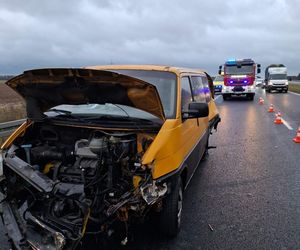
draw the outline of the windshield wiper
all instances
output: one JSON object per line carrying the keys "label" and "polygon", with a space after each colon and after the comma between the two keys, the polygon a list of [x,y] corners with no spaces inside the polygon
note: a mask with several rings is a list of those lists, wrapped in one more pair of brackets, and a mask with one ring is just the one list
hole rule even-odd
{"label": "windshield wiper", "polygon": [[135,125],[142,124],[161,125],[160,123],[149,119],[140,118],[136,117],[124,116],[104,115],[100,115],[98,116],[88,117],[84,117],[85,120],[92,121],[112,121],[124,121],[131,122]]}
{"label": "windshield wiper", "polygon": [[73,115],[71,111],[61,109],[57,109],[53,108],[54,109],[50,109],[46,112],[54,112],[58,114],[58,116],[51,117],[47,116],[48,119],[52,119],[63,120],[63,119],[74,120],[82,122],[86,122],[86,120],[84,118]]}
{"label": "windshield wiper", "polygon": [[53,112],[61,114],[67,114],[68,115],[72,113],[71,111],[60,109],[52,108],[54,109],[50,109],[46,112]]}

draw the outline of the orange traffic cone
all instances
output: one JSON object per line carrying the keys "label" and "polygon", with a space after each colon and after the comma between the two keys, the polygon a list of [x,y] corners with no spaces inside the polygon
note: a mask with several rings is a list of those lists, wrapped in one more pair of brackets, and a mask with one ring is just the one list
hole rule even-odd
{"label": "orange traffic cone", "polygon": [[268,110],[269,114],[270,113],[274,112],[274,108],[273,104],[270,104],[270,106]]}
{"label": "orange traffic cone", "polygon": [[259,99],[259,104],[262,105],[264,104],[264,100],[261,96]]}
{"label": "orange traffic cone", "polygon": [[300,128],[299,126],[298,131],[296,136],[293,140],[294,142],[299,143],[300,143]]}
{"label": "orange traffic cone", "polygon": [[276,117],[274,121],[275,124],[283,124],[283,122],[281,118],[281,114],[279,111],[276,115]]}

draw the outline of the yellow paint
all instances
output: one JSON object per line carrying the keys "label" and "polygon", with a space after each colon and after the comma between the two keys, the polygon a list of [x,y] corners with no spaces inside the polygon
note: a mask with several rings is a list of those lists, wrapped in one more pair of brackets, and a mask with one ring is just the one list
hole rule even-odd
{"label": "yellow paint", "polygon": [[214,117],[218,115],[218,112],[217,107],[213,98],[208,104],[209,108],[209,121],[211,121]]}
{"label": "yellow paint", "polygon": [[[147,165],[152,167],[152,176],[154,180],[165,175],[177,169],[181,165],[203,135],[207,131],[209,123],[218,113],[216,105],[213,98],[209,103],[209,116],[204,118],[182,120],[181,111],[181,91],[180,78],[182,75],[197,74],[203,74],[203,70],[197,70],[164,66],[146,65],[109,65],[107,66],[100,66],[86,67],[90,69],[108,70],[129,69],[144,70],[165,71],[172,72],[177,75],[177,102],[176,115],[175,119],[167,119],[164,123],[157,135],[153,134],[139,133],[138,136],[138,151],[142,152],[141,143],[143,137],[154,139],[153,141],[145,153],[142,158],[142,164]],[[2,146],[2,149],[7,148],[18,136],[22,136],[22,134],[30,124],[24,122]],[[133,186],[138,187],[141,177],[137,176],[133,176]],[[114,130],[108,128],[92,127],[96,129]],[[45,171],[49,171],[50,165],[45,168]],[[76,125],[70,125],[68,126],[81,127],[84,127]],[[120,131],[124,129],[116,129]]]}
{"label": "yellow paint", "polygon": [[24,136],[26,129],[34,122],[32,122],[28,120],[22,124],[10,135],[6,141],[2,144],[1,149],[5,149],[9,147],[17,137],[21,137]]}
{"label": "yellow paint", "polygon": [[44,174],[48,174],[49,173],[50,169],[54,167],[54,164],[52,163],[47,163],[44,168],[43,173]]}
{"label": "yellow paint", "polygon": [[213,85],[216,86],[223,85],[224,82],[222,81],[213,81]]}
{"label": "yellow paint", "polygon": [[81,233],[82,238],[83,237],[86,231],[88,220],[90,216],[90,209],[89,207],[88,212],[85,217],[84,219],[83,226]]}
{"label": "yellow paint", "polygon": [[136,189],[138,187],[140,182],[142,178],[139,176],[135,176],[137,175],[133,176],[133,185]]}
{"label": "yellow paint", "polygon": [[177,169],[181,165],[183,161],[186,157],[191,151],[199,140],[199,139],[208,127],[208,118],[199,118],[199,126],[197,126],[197,120],[193,119],[185,120],[182,124],[180,120],[168,120],[166,121],[153,142],[145,154],[144,153],[142,164],[147,165],[151,164],[155,161],[152,174],[154,179],[156,179]]}

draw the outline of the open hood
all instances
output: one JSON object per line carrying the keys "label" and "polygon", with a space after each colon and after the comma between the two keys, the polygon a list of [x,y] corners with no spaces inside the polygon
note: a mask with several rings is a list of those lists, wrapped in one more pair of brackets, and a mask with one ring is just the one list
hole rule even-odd
{"label": "open hood", "polygon": [[51,68],[47,69],[38,69],[26,71],[22,74],[11,79],[5,83],[17,92],[25,99],[27,108],[27,117],[34,120],[40,120],[43,116],[44,112],[55,106],[63,104],[82,104],[95,103],[100,104],[111,103],[125,105],[133,107],[150,113],[158,117],[163,120],[165,119],[164,113],[160,98],[158,93],[156,87],[151,84],[135,78],[113,72],[100,70],[76,68]]}

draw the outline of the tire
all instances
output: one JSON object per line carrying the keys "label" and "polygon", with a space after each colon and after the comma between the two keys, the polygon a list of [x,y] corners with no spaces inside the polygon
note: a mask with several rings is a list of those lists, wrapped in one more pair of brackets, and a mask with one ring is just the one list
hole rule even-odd
{"label": "tire", "polygon": [[228,94],[223,94],[222,96],[224,101],[228,100]]}
{"label": "tire", "polygon": [[179,177],[176,181],[173,186],[173,190],[171,192],[165,199],[163,202],[163,209],[160,213],[158,222],[160,231],[164,236],[168,238],[172,238],[176,237],[180,230],[181,224],[182,209],[183,199],[183,187],[181,178]]}
{"label": "tire", "polygon": [[247,96],[249,100],[253,101],[254,99],[254,94],[248,94]]}
{"label": "tire", "polygon": [[209,155],[208,151],[209,141],[209,135],[211,134],[208,134],[208,136],[207,141],[205,146],[205,150],[201,158],[201,161],[205,161],[208,157]]}

